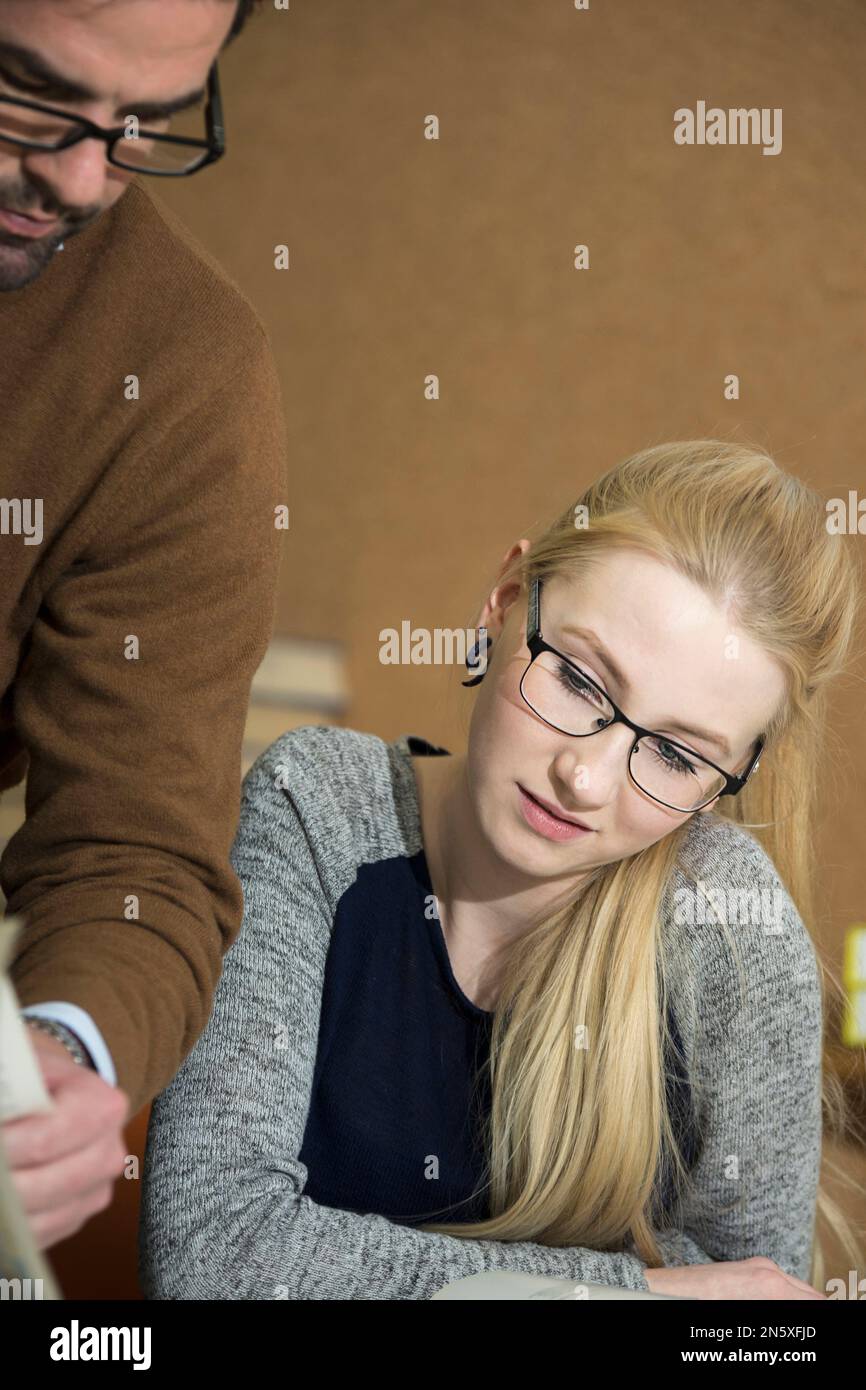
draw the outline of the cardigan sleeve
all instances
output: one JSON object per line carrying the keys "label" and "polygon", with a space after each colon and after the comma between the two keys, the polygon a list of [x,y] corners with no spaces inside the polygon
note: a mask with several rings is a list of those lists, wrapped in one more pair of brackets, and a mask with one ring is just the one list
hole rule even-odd
{"label": "cardigan sleeve", "polygon": [[273,508],[283,500],[286,471],[284,424],[279,380],[265,333],[257,324],[239,339],[228,370],[177,384],[177,411],[150,407],[148,443],[125,449],[102,486],[90,537],[44,595],[15,684],[15,723],[29,758],[26,820],[3,851],[1,878],[8,911],[25,919],[11,973],[22,1006],[58,1001],[84,1011],[97,1025],[134,1113],[168,1082],[207,1021],[223,955],[242,924],[242,893],[228,860],[240,804],[241,747],[252,679],[272,634],[281,542]]}
{"label": "cardigan sleeve", "polygon": [[700,1154],[691,1171],[692,1188],[683,1210],[683,1226],[712,1260],[737,1261],[760,1255],[771,1258],[787,1273],[808,1281],[810,1277],[821,1157],[822,1123],[822,1001],[819,968],[811,937],[767,853],[745,830],[719,820],[701,838],[704,905],[715,902],[725,927],[719,926],[710,907],[684,931],[693,985],[694,1027],[687,1030],[688,1065],[700,1137]]}
{"label": "cardigan sleeve", "polygon": [[147,1143],[142,1198],[140,1278],[146,1297],[161,1299],[425,1300],[451,1281],[485,1270],[508,1270],[648,1290],[643,1261],[631,1253],[459,1237],[417,1230],[374,1213],[360,1214],[320,1205],[304,1194],[308,1171],[299,1159],[311,1095],[324,976],[332,917],[311,850],[289,792],[277,788],[279,739],[255,764],[244,781],[239,831],[231,854],[245,893],[244,924],[226,959],[209,1024],[172,1083],[153,1105]]}

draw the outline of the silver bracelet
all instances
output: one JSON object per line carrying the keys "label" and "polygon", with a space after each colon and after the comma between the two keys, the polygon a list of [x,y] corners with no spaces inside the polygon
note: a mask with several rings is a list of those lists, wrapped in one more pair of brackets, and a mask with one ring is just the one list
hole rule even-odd
{"label": "silver bracelet", "polygon": [[88,1052],[76,1034],[64,1025],[55,1020],[36,1016],[25,1016],[25,1023],[44,1032],[60,1041],[74,1059],[76,1063],[93,1069],[93,1063]]}

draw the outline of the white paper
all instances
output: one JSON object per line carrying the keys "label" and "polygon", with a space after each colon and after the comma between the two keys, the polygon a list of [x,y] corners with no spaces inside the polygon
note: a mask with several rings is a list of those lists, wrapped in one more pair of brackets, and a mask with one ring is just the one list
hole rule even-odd
{"label": "white paper", "polygon": [[16,918],[0,919],[0,1278],[6,1281],[6,1298],[58,1300],[63,1297],[47,1259],[39,1249],[30,1228],[5,1156],[2,1122],[34,1113],[52,1111],[55,1107],[45,1087],[35,1052],[7,971],[20,924]]}
{"label": "white paper", "polygon": [[21,1015],[19,1002],[6,972],[20,924],[16,918],[0,919],[0,1122],[32,1113],[49,1112],[55,1107],[45,1087],[34,1048],[26,1025]]}

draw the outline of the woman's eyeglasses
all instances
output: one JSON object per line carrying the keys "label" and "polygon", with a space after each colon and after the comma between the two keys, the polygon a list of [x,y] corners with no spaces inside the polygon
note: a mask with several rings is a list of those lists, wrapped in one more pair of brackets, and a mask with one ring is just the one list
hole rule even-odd
{"label": "woman's eyeglasses", "polygon": [[527,637],[531,658],[520,682],[520,694],[529,707],[549,726],[572,737],[589,737],[618,722],[626,724],[636,735],[627,760],[629,776],[639,789],[666,807],[685,813],[697,811],[720,795],[737,795],[757,768],[765,740],[759,739],[747,769],[740,776],[727,772],[672,738],[647,730],[631,721],[586,672],[542,638],[540,624],[540,581],[537,577],[530,586]]}

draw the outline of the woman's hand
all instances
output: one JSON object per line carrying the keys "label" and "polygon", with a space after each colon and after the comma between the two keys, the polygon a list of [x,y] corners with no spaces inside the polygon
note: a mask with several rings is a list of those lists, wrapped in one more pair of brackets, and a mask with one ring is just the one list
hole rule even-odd
{"label": "woman's hand", "polygon": [[645,1269],[644,1273],[651,1292],[710,1300],[781,1300],[826,1299],[826,1295],[821,1293],[808,1283],[788,1274],[768,1257],[754,1256],[746,1260]]}

